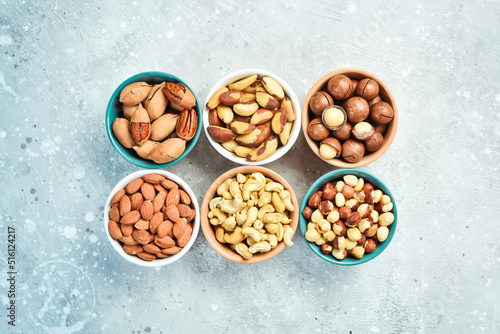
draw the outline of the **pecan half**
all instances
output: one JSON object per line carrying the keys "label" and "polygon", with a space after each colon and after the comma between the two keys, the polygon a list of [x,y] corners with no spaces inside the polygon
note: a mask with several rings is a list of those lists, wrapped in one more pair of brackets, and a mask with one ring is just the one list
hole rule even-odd
{"label": "pecan half", "polygon": [[189,110],[185,109],[181,112],[176,128],[176,132],[179,138],[184,139],[182,140],[188,141],[193,138],[195,134],[197,129],[198,118],[195,108]]}
{"label": "pecan half", "polygon": [[149,138],[150,132],[150,123],[149,116],[146,110],[140,104],[137,109],[132,116],[131,121],[129,126],[131,135],[133,139],[137,144],[141,145]]}
{"label": "pecan half", "polygon": [[186,91],[186,87],[182,84],[178,83],[167,82],[163,88],[163,92],[172,103],[176,104],[180,103]]}

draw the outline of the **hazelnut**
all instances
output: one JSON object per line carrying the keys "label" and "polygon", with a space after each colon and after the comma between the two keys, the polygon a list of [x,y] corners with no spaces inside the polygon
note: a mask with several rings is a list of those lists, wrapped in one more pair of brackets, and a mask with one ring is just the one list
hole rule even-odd
{"label": "hazelnut", "polygon": [[377,245],[375,241],[374,240],[369,238],[370,239],[367,239],[363,245],[364,249],[365,249],[365,253],[368,254],[372,252],[376,249]]}
{"label": "hazelnut", "polygon": [[361,205],[361,203],[365,203],[366,196],[365,196],[364,192],[360,191],[362,192],[355,192],[354,196],[354,200],[355,198]]}
{"label": "hazelnut", "polygon": [[364,143],[365,147],[368,152],[374,152],[378,150],[382,147],[384,139],[382,134],[378,131],[374,131],[372,136],[365,141]]}
{"label": "hazelnut", "polygon": [[[357,123],[362,121],[366,119],[370,114],[370,108],[366,100],[360,97],[356,96],[346,101],[345,106],[345,110],[347,114],[348,120],[353,123]],[[373,105],[376,106],[377,104]]]}
{"label": "hazelnut", "polygon": [[346,250],[350,252],[352,249],[358,245],[357,241],[354,241],[348,238],[347,240],[346,238]]}
{"label": "hazelnut", "polygon": [[367,122],[359,122],[353,127],[352,132],[353,136],[358,140],[363,141],[369,140],[372,136],[374,133],[374,126]]}
{"label": "hazelnut", "polygon": [[320,191],[317,192],[311,195],[308,201],[308,206],[313,209],[319,208],[318,207],[321,201],[321,198],[322,192]]}
{"label": "hazelnut", "polygon": [[359,141],[351,139],[345,141],[342,146],[341,149],[342,157],[347,161],[353,163],[360,161],[363,157],[365,152],[365,148],[363,144]]}
{"label": "hazelnut", "polygon": [[382,99],[380,95],[377,95],[376,97],[370,100],[368,100],[369,107],[370,107],[374,104],[378,102],[382,101]]}
{"label": "hazelnut", "polygon": [[383,242],[388,239],[389,233],[389,229],[385,226],[380,226],[377,231],[376,235],[379,242]]}
{"label": "hazelnut", "polygon": [[369,191],[373,191],[375,189],[373,185],[374,184],[372,184],[368,182],[364,184],[363,189],[363,190],[366,195]]}
{"label": "hazelnut", "polygon": [[368,237],[372,237],[376,235],[378,228],[378,224],[374,224],[366,231],[365,232],[365,236]]}
{"label": "hazelnut", "polygon": [[333,247],[338,250],[341,250],[346,248],[345,237],[343,236],[336,236],[333,240]]}
{"label": "hazelnut", "polygon": [[333,209],[333,204],[332,202],[328,200],[325,200],[320,203],[320,208],[321,212],[325,215],[329,214]]}
{"label": "hazelnut", "polygon": [[361,215],[356,211],[357,212],[353,212],[347,216],[345,223],[347,227],[354,227],[358,225],[360,223],[361,219]]}
{"label": "hazelnut", "polygon": [[352,211],[356,211],[360,204],[355,198],[351,198],[353,199],[350,199],[345,202],[345,206],[346,206],[350,207]]}
{"label": "hazelnut", "polygon": [[337,129],[332,132],[333,136],[339,140],[340,140],[344,141],[349,139],[351,135],[351,132],[353,127],[351,123],[346,121],[344,125]]}
{"label": "hazelnut", "polygon": [[327,138],[330,133],[330,131],[323,124],[320,118],[316,118],[311,121],[308,126],[308,133],[310,137],[314,140],[320,141],[326,138]]}
{"label": "hazelnut", "polygon": [[319,209],[316,209],[311,215],[311,219],[310,217],[311,222],[316,223],[317,223],[321,220],[325,218]]}
{"label": "hazelnut", "polygon": [[332,130],[336,130],[343,126],[347,120],[347,115],[345,111],[342,107],[336,106],[332,106],[325,108],[322,114],[322,122],[328,129]]}
{"label": "hazelnut", "polygon": [[358,208],[357,211],[361,216],[362,219],[366,218],[369,216],[371,211],[368,203],[363,203],[365,204],[361,204]]}
{"label": "hazelnut", "polygon": [[309,106],[312,112],[316,115],[321,115],[326,108],[334,104],[333,98],[326,92],[322,91],[318,91],[320,92],[316,92],[311,98],[310,101]]}
{"label": "hazelnut", "polygon": [[337,139],[329,137],[322,140],[320,146],[319,151],[321,156],[325,159],[332,159],[340,156],[342,147],[340,143]]}
{"label": "hazelnut", "polygon": [[307,219],[309,219],[311,216],[313,212],[313,208],[312,210],[308,205],[302,212],[303,217]]}
{"label": "hazelnut", "polygon": [[360,238],[361,240],[361,233],[358,228],[354,227],[347,229],[347,235],[350,240],[355,241],[357,242]]}
{"label": "hazelnut", "polygon": [[360,232],[364,234],[365,233],[373,226],[373,222],[368,218],[364,218],[366,219],[362,219],[358,225],[358,230],[359,228]]}
{"label": "hazelnut", "polygon": [[328,214],[327,219],[330,223],[334,223],[338,221],[340,217],[338,209],[334,207],[334,210]]}
{"label": "hazelnut", "polygon": [[329,244],[326,243],[321,246],[321,252],[325,254],[330,254],[333,250],[333,246]]}
{"label": "hazelnut", "polygon": [[354,88],[351,79],[344,75],[337,75],[331,78],[330,78],[327,85],[327,89],[329,93],[334,99],[339,100],[345,100],[351,97],[354,93]]}
{"label": "hazelnut", "polygon": [[351,213],[352,212],[351,208],[344,206],[339,209],[339,215],[340,219],[341,219],[345,220]]}
{"label": "hazelnut", "polygon": [[352,249],[350,254],[354,257],[358,259],[361,259],[363,256],[365,252],[365,249],[361,246],[357,246]]}
{"label": "hazelnut", "polygon": [[381,133],[382,134],[384,134],[386,130],[386,125],[380,124],[375,124],[374,126],[374,130]]}
{"label": "hazelnut", "polygon": [[337,260],[341,260],[345,259],[347,255],[347,251],[345,249],[341,250],[339,250],[333,249],[332,254],[332,256],[336,258]]}
{"label": "hazelnut", "polygon": [[323,190],[322,199],[325,200],[333,201],[337,192],[335,188],[333,188],[333,184],[331,188],[327,188]]}
{"label": "hazelnut", "polygon": [[342,193],[347,200],[348,200],[354,197],[354,189],[350,186],[346,184],[343,188],[342,191]]}
{"label": "hazelnut", "polygon": [[362,245],[361,246],[365,243],[366,239],[366,236],[363,234],[361,234],[361,238],[357,241],[358,245]]}
{"label": "hazelnut", "polygon": [[387,226],[391,225],[394,221],[395,218],[393,213],[391,212],[385,212],[381,214],[380,215],[378,221],[379,225],[382,226]]}
{"label": "hazelnut", "polygon": [[376,223],[377,223],[379,218],[379,214],[378,211],[374,210],[370,210],[369,216],[375,224]]}
{"label": "hazelnut", "polygon": [[[385,125],[391,122],[393,118],[394,114],[392,107],[388,103],[381,101],[376,103],[370,108],[370,116],[373,121],[377,124]],[[349,110],[346,110],[348,116],[350,121],[349,113]]]}
{"label": "hazelnut", "polygon": [[339,220],[332,224],[332,229],[335,234],[338,235],[346,236],[347,230],[347,229],[343,221]]}
{"label": "hazelnut", "polygon": [[325,183],[322,187],[322,191],[324,191],[329,188],[334,188],[334,184],[332,182],[329,182]]}
{"label": "hazelnut", "polygon": [[331,230],[331,226],[329,222],[325,219],[323,219],[319,221],[317,225],[318,232],[323,233],[327,232],[327,231]]}
{"label": "hazelnut", "polygon": [[368,101],[374,99],[379,93],[379,87],[378,83],[374,80],[370,78],[366,78],[359,81],[359,82],[356,88],[356,95],[357,95],[363,98]]}

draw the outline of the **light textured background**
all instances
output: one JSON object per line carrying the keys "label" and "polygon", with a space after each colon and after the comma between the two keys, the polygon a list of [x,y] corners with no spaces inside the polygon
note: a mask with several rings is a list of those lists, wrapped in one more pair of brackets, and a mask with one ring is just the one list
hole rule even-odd
{"label": "light textured background", "polygon": [[[257,332],[282,333],[451,333],[491,333],[500,331],[499,173],[500,157],[500,110],[499,57],[500,5],[498,1],[421,1],[408,5],[402,1],[326,2],[278,1],[248,1],[235,6],[225,1],[130,2],[126,1],[4,1],[0,6],[0,264],[0,332],[13,331],[6,323],[6,226],[16,227],[18,264],[16,333],[253,333]],[[397,234],[385,252],[373,261],[353,268],[330,265],[314,255],[298,233],[294,246],[268,262],[245,266],[224,260],[208,245],[201,231],[192,250],[181,261],[161,269],[144,269],[126,263],[109,245],[102,225],[103,205],[115,182],[137,169],[122,159],[112,148],[105,134],[104,117],[107,102],[114,89],[129,76],[149,69],[175,74],[190,84],[199,100],[204,101],[211,86],[223,75],[249,66],[276,72],[292,86],[302,103],[313,83],[329,71],[349,66],[370,70],[386,82],[396,96],[400,112],[400,125],[393,145],[381,159],[361,169],[378,175],[396,196],[399,214]],[[236,166],[217,154],[203,134],[189,157],[167,169],[184,178],[192,186],[200,203],[209,184],[224,171]],[[290,152],[269,166],[290,181],[300,201],[312,182],[332,168],[311,153],[302,135]]]}

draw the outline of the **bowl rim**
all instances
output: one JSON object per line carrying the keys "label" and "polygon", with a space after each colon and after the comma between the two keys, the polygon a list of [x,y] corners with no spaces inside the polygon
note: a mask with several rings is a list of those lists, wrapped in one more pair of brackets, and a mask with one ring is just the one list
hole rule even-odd
{"label": "bowl rim", "polygon": [[[129,174],[119,181],[110,192],[105,204],[104,215],[103,220],[105,233],[111,245],[117,253],[127,261],[140,266],[147,267],[158,267],[170,264],[178,260],[187,253],[194,243],[198,234],[200,226],[200,212],[196,196],[188,184],[181,178],[175,174],[164,170],[144,169]],[[193,229],[191,237],[189,241],[180,252],[164,259],[156,259],[152,261],[144,261],[136,256],[132,256],[124,252],[122,245],[116,240],[111,237],[108,229],[110,205],[112,198],[117,191],[125,188],[128,183],[138,178],[149,174],[160,174],[167,177],[178,184],[180,188],[184,189],[190,197],[196,213],[193,223]]]}
{"label": "bowl rim", "polygon": [[[123,81],[115,90],[111,96],[107,105],[105,117],[105,124],[107,136],[113,147],[123,159],[134,165],[142,168],[157,169],[167,167],[180,161],[194,148],[200,136],[202,127],[202,115],[200,106],[197,98],[190,86],[181,79],[174,75],[169,73],[157,71],[149,71],[136,74]],[[157,164],[152,161],[147,160],[140,157],[131,149],[127,149],[120,144],[112,132],[112,125],[117,116],[114,116],[114,107],[121,91],[128,85],[137,81],[146,81],[145,77],[160,77],[163,81],[174,80],[172,82],[178,82],[184,85],[192,92],[195,99],[198,118],[198,123],[195,135],[190,141],[186,143],[186,148],[182,154],[175,160],[162,164]]]}
{"label": "bowl rim", "polygon": [[[375,161],[385,154],[391,145],[396,135],[399,121],[399,114],[396,100],[392,92],[386,83],[373,73],[359,68],[341,68],[328,73],[319,79],[311,88],[305,98],[302,111],[302,132],[309,146],[317,157],[331,165],[342,168],[355,168],[367,165]],[[341,74],[347,75],[347,73],[353,73],[361,77],[368,77],[376,80],[379,86],[383,88],[388,98],[383,101],[390,104],[394,112],[394,116],[390,126],[391,130],[387,138],[384,133],[384,142],[381,148],[375,152],[366,155],[359,161],[355,163],[350,163],[345,161],[340,158],[326,159],[319,154],[319,147],[309,135],[307,131],[309,116],[309,102],[313,95],[325,85],[331,77]]]}
{"label": "bowl rim", "polygon": [[300,213],[300,224],[301,233],[310,250],[325,261],[338,265],[346,266],[350,266],[362,264],[374,259],[382,253],[388,246],[392,240],[396,232],[398,216],[396,202],[392,194],[385,184],[377,177],[370,173],[355,169],[338,169],[327,173],[318,178],[309,188],[303,198],[300,208],[301,213],[307,205],[307,201],[311,195],[322,187],[326,182],[341,178],[346,175],[350,174],[367,179],[377,188],[381,189],[385,194],[390,196],[393,206],[394,221],[389,227],[389,237],[383,242],[378,244],[374,252],[365,255],[360,259],[355,259],[347,257],[343,261],[338,260],[329,254],[327,255],[322,253],[319,246],[306,240],[305,239],[305,234],[307,231],[307,220]]}
{"label": "bowl rim", "polygon": [[[282,252],[286,247],[284,241],[279,242],[277,246],[269,252],[256,254],[249,260],[244,259],[234,251],[230,250],[228,246],[224,246],[216,240],[214,230],[208,219],[209,203],[214,197],[217,188],[223,181],[240,173],[245,174],[256,172],[260,172],[266,176],[282,184],[286,190],[290,192],[292,203],[296,209],[291,214],[292,221],[289,225],[294,229],[291,239],[296,234],[299,222],[299,206],[297,198],[290,184],[278,173],[268,168],[262,166],[248,165],[246,166],[239,166],[225,172],[215,179],[207,190],[203,199],[200,209],[200,222],[203,234],[210,245],[215,251],[223,257],[234,262],[247,264],[263,262],[272,258]],[[228,250],[232,251],[229,254]]]}
{"label": "bowl rim", "polygon": [[[253,68],[249,68],[245,69],[242,69],[226,74],[214,84],[208,94],[203,107],[203,126],[207,139],[217,152],[229,160],[241,165],[250,165],[255,166],[267,164],[277,160],[287,153],[295,143],[301,131],[301,123],[302,119],[301,115],[302,109],[296,94],[288,83],[280,77],[273,73],[265,70]],[[207,129],[209,125],[207,102],[212,97],[216,90],[220,88],[252,74],[257,74],[263,76],[269,76],[278,81],[283,88],[288,97],[291,99],[296,115],[296,117],[288,143],[284,146],[280,146],[269,158],[258,161],[247,161],[245,158],[239,157],[223,148],[220,143],[213,140]]]}

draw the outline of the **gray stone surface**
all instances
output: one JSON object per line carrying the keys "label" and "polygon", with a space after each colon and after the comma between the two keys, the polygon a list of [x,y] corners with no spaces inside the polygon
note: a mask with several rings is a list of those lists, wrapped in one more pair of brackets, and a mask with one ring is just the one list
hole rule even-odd
{"label": "gray stone surface", "polygon": [[[250,1],[237,6],[221,1],[194,2],[110,1],[65,2],[61,1],[4,1],[0,6],[0,251],[1,267],[0,284],[0,333],[257,333],[350,333],[491,333],[500,331],[499,284],[499,219],[500,111],[499,56],[500,6],[498,1],[458,1],[378,2],[352,2]],[[348,66],[366,69],[381,77],[395,93],[400,111],[400,125],[393,145],[381,159],[361,169],[375,174],[388,185],[398,201],[399,221],[395,238],[383,254],[369,263],[352,267],[331,266],[312,254],[301,235],[295,235],[295,245],[264,264],[239,265],[223,259],[208,245],[201,231],[192,250],[177,263],[157,270],[135,267],[118,256],[108,243],[102,224],[103,206],[110,190],[121,178],[138,169],[125,161],[111,147],[104,129],[105,107],[114,89],[130,75],[151,69],[175,74],[190,84],[201,102],[221,75],[251,66],[272,71],[289,82],[302,102],[311,86],[325,73]],[[201,201],[210,183],[223,172],[236,166],[217,154],[203,134],[189,157],[167,169],[186,179]],[[333,169],[311,153],[302,134],[290,153],[268,166],[283,175],[292,185],[300,201],[313,180]],[[7,326],[7,226],[16,228],[16,327]]]}

